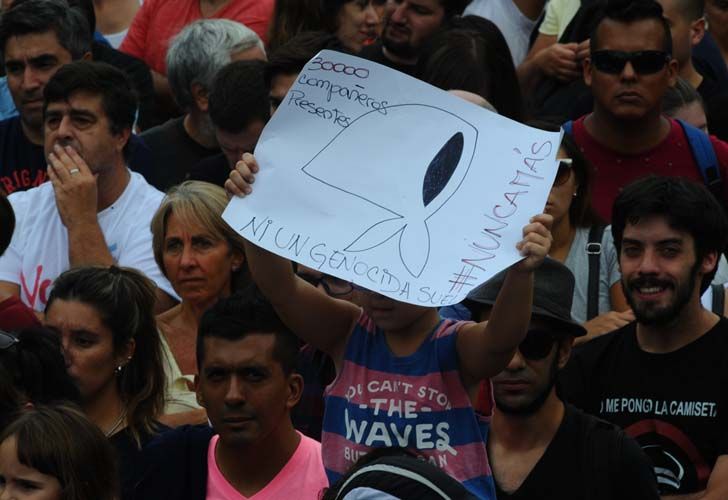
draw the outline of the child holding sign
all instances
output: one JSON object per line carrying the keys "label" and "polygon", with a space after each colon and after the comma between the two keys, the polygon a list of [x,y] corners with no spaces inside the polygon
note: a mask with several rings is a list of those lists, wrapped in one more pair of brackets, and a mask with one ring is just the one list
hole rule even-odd
{"label": "child holding sign", "polygon": [[[374,447],[397,447],[410,448],[445,470],[480,498],[496,498],[488,464],[484,439],[487,422],[476,415],[471,404],[479,383],[505,368],[528,329],[533,289],[533,272],[548,253],[551,243],[551,215],[539,214],[523,230],[523,240],[516,246],[525,258],[511,267],[488,322],[453,322],[440,319],[437,309],[399,302],[373,292],[363,292],[362,307],[330,297],[294,274],[290,262],[246,241],[246,257],[254,280],[290,329],[308,343],[330,355],[335,362],[337,377],[327,389],[322,441],[323,460],[330,480],[334,483],[362,455]],[[245,154],[225,184],[229,192],[241,196],[250,195],[258,165],[253,155]]]}

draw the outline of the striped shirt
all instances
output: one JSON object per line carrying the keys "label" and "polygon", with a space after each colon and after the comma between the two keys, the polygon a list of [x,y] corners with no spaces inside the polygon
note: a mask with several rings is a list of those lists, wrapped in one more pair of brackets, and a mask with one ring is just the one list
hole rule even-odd
{"label": "striped shirt", "polygon": [[476,414],[460,377],[456,347],[457,330],[464,322],[442,321],[413,355],[397,358],[388,348],[384,334],[367,316],[362,315],[348,342],[341,372],[327,390],[322,439],[322,456],[329,480],[334,483],[365,453],[375,447],[406,447],[423,456],[462,483],[479,498],[495,500],[495,491],[485,445],[489,420]]}

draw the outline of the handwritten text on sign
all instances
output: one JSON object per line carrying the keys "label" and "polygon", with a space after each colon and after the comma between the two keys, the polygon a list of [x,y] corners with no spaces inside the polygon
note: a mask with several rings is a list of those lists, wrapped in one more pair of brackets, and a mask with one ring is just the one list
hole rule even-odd
{"label": "handwritten text on sign", "polygon": [[531,129],[482,109],[403,74],[359,58],[324,50],[308,63],[264,131],[255,152],[261,168],[252,196],[233,200],[224,215],[225,220],[245,238],[274,253],[396,299],[418,305],[439,306],[460,302],[468,292],[502,269],[521,259],[515,247],[530,216],[541,212],[553,180],[560,134]]}

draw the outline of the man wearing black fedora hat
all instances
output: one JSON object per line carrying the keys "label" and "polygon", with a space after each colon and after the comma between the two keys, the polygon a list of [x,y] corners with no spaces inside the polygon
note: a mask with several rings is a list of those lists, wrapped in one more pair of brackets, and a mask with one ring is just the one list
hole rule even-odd
{"label": "man wearing black fedora hat", "polygon": [[[555,385],[557,374],[566,364],[570,356],[574,338],[586,334],[585,328],[572,320],[570,313],[575,279],[567,267],[557,261],[547,258],[535,272],[532,314],[528,333],[506,368],[482,387],[480,408],[492,407],[489,401],[495,400],[487,448],[499,499],[658,499],[657,487],[649,461],[636,442],[615,426],[585,413],[559,399]],[[466,303],[478,321],[486,319],[490,308],[495,302],[505,276],[501,273],[471,293]]]}

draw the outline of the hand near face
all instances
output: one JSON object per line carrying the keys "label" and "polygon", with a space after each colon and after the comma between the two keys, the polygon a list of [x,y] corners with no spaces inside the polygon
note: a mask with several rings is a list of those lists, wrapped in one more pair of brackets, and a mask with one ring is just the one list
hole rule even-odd
{"label": "hand near face", "polygon": [[570,43],[564,44],[556,43],[544,49],[537,54],[538,64],[544,73],[559,80],[567,82],[577,79],[581,74],[581,67],[578,57],[580,45],[575,43]]}
{"label": "hand near face", "polygon": [[89,222],[97,222],[97,187],[96,176],[90,170],[83,158],[70,146],[63,147],[56,144],[49,156],[48,176],[53,186],[58,210],[64,226],[68,227]]}
{"label": "hand near face", "polygon": [[546,214],[540,214],[533,217],[530,223],[523,228],[523,239],[516,246],[524,259],[513,266],[516,270],[523,272],[531,272],[537,268],[548,254],[553,240],[551,232],[551,228],[553,223],[553,216]]}
{"label": "hand near face", "polygon": [[249,153],[245,153],[235,167],[230,173],[229,178],[225,183],[225,188],[229,195],[244,197],[252,192],[252,185],[259,170],[255,156]]}

